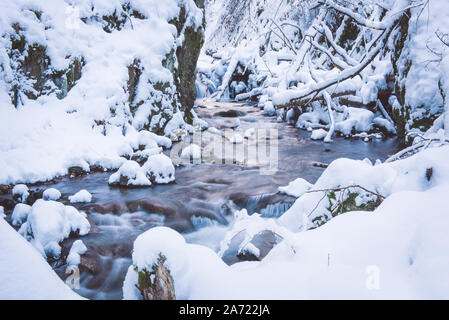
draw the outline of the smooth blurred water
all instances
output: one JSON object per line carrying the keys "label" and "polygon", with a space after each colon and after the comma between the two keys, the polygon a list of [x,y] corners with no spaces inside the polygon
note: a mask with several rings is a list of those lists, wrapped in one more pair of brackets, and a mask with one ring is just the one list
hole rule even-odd
{"label": "smooth blurred water", "polygon": [[[367,143],[360,140],[349,140],[341,138],[335,138],[332,144],[309,140],[310,133],[276,121],[274,117],[267,117],[255,106],[231,103],[212,103],[196,109],[199,116],[215,128],[226,128],[233,119],[214,115],[219,111],[236,110],[241,111],[239,131],[243,132],[250,128],[270,128],[278,130],[279,135],[278,152],[279,164],[277,172],[272,175],[261,175],[258,167],[233,164],[190,164],[176,169],[176,183],[143,189],[112,188],[108,186],[108,179],[111,173],[94,173],[75,179],[64,178],[46,187],[55,187],[66,196],[86,188],[93,196],[93,203],[76,206],[88,213],[92,228],[91,234],[81,238],[89,249],[88,254],[97,267],[96,274],[81,272],[81,289],[76,291],[87,298],[96,299],[122,299],[121,287],[128,268],[131,264],[132,245],[138,235],[155,226],[168,226],[182,233],[188,242],[203,244],[217,251],[220,241],[223,237],[232,218],[232,211],[239,208],[247,208],[249,213],[257,212],[266,217],[279,217],[293,204],[294,198],[277,194],[277,188],[299,177],[314,183],[325,169],[313,166],[313,162],[328,163],[340,157],[356,159],[384,160],[399,148],[396,139],[378,140]],[[63,280],[67,277],[64,266],[59,266],[56,270]],[[236,262],[233,257],[229,261]]]}

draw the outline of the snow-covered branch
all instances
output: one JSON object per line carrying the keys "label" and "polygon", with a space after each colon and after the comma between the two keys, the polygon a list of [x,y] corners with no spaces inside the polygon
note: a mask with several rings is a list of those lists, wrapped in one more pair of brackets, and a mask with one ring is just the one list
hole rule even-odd
{"label": "snow-covered branch", "polygon": [[349,65],[354,66],[360,63],[348,55],[344,49],[338,45],[337,45],[332,36],[332,33],[328,27],[323,23],[322,22],[321,27],[322,27],[327,40],[332,47]]}
{"label": "snow-covered branch", "polygon": [[390,35],[396,24],[391,24],[387,29],[383,31],[378,40],[375,48],[367,54],[359,65],[345,69],[336,76],[321,82],[315,85],[311,85],[307,88],[302,90],[289,90],[274,95],[273,101],[276,106],[280,106],[291,103],[293,101],[300,100],[326,89],[332,86],[359,75],[361,71],[367,67],[374,59],[384,47],[386,41]]}
{"label": "snow-covered branch", "polygon": [[359,14],[347,8],[340,5],[339,5],[332,0],[320,0],[319,2],[327,6],[328,7],[332,8],[350,17],[354,20],[359,24],[366,27],[371,29],[384,30],[388,28],[390,24],[388,23],[388,19],[383,19],[387,21],[377,21],[369,20],[365,18]]}

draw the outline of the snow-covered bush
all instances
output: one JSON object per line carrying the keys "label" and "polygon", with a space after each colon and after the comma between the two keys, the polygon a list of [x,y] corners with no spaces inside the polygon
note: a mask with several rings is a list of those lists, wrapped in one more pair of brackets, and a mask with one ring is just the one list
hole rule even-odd
{"label": "snow-covered bush", "polygon": [[86,235],[90,230],[90,224],[86,218],[85,214],[70,206],[65,206],[58,202],[39,199],[34,203],[29,212],[25,221],[21,225],[19,232],[23,236],[44,256],[50,256],[56,258],[60,256],[61,249],[60,242],[69,237],[71,233],[77,234],[81,236]]}

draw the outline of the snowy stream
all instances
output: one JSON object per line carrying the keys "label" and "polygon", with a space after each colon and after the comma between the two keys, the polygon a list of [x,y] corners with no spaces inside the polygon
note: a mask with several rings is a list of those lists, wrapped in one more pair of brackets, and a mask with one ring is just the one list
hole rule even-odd
{"label": "snowy stream", "polygon": [[[138,235],[155,226],[165,225],[182,233],[188,242],[203,244],[218,251],[219,244],[232,220],[232,213],[234,209],[245,208],[251,213],[257,212],[266,217],[279,217],[294,203],[295,198],[279,194],[277,189],[300,177],[314,183],[323,171],[316,163],[327,164],[337,158],[343,157],[357,159],[384,160],[399,148],[396,139],[375,140],[368,143],[361,140],[351,140],[337,137],[329,144],[310,140],[310,133],[277,121],[275,117],[268,117],[255,105],[231,103],[209,103],[201,102],[196,110],[199,117],[208,122],[209,126],[222,130],[239,125],[235,130],[242,133],[251,128],[270,128],[278,130],[278,169],[273,175],[261,175],[258,167],[253,165],[207,163],[186,165],[176,169],[176,183],[143,189],[131,189],[113,188],[108,186],[108,179],[111,173],[94,173],[78,178],[64,178],[44,187],[55,187],[64,194],[72,194],[82,189],[88,190],[93,196],[92,203],[76,206],[88,213],[92,228],[90,233],[82,239],[88,248],[87,254],[84,258],[89,269],[81,268],[81,288],[75,291],[89,299],[122,299],[122,284],[131,260],[133,242]],[[53,263],[54,268],[62,279],[67,279],[66,266]],[[240,260],[231,252],[224,256],[224,261],[230,264]],[[69,249],[73,240],[65,242],[63,251]],[[268,238],[266,246],[271,246]]]}

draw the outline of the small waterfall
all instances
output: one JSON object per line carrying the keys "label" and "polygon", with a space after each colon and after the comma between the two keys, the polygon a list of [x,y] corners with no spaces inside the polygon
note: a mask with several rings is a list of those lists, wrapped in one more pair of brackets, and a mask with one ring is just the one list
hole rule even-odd
{"label": "small waterfall", "polygon": [[287,196],[282,196],[278,194],[265,194],[251,197],[246,200],[246,204],[244,207],[248,212],[250,214],[256,213],[260,214],[263,218],[277,218],[284,214],[293,204],[294,201]]}
{"label": "small waterfall", "polygon": [[214,226],[219,224],[217,221],[209,218],[208,217],[192,215],[190,219],[196,231],[197,230],[205,227],[209,227]]}
{"label": "small waterfall", "polygon": [[286,202],[282,203],[270,204],[265,208],[263,209],[259,212],[262,217],[267,218],[277,218],[284,214],[287,210],[291,208],[292,204],[293,203],[289,203]]}

